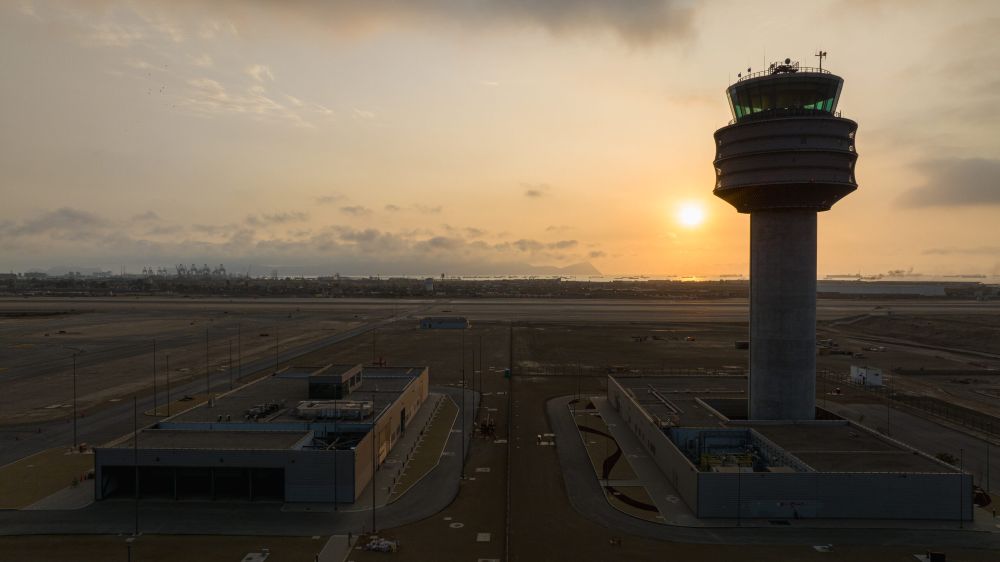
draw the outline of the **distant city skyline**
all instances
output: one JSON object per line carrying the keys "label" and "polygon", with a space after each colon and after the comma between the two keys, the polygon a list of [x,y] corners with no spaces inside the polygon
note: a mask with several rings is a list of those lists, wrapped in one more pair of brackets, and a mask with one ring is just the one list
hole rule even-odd
{"label": "distant city skyline", "polygon": [[0,45],[5,53],[0,122],[0,271],[168,267],[177,263],[310,269],[348,275],[408,274],[499,275],[540,273],[587,263],[603,275],[747,275],[748,221],[713,196],[713,132],[731,118],[721,90],[741,72],[787,57],[812,67],[816,49],[829,52],[825,65],[848,80],[839,108],[858,123],[858,191],[819,218],[819,276],[909,270],[931,277],[964,274],[1000,275],[1000,246],[995,234],[1000,212],[1000,77],[995,31],[1000,24],[1000,4],[964,1],[961,9],[935,2],[834,0],[812,3],[762,2],[751,12],[734,13],[735,2],[460,2],[199,3],[138,0],[131,2],[13,2],[0,6]]}

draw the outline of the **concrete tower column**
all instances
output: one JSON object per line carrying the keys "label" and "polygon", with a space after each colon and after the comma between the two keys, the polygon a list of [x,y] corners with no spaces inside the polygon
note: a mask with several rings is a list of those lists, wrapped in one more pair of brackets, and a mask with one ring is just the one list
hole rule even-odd
{"label": "concrete tower column", "polygon": [[750,313],[750,369],[749,414],[751,419],[778,420],[801,420],[815,418],[816,263],[817,213],[810,209],[776,209],[751,212],[750,257],[751,308]]}

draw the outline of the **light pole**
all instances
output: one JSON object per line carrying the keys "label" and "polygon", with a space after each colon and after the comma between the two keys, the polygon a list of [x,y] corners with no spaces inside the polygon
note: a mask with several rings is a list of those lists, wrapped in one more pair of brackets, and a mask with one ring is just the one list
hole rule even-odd
{"label": "light pole", "polygon": [[75,451],[78,447],[77,420],[77,386],[76,363],[76,353],[74,352],[72,356],[73,386],[73,447]]}
{"label": "light pole", "polygon": [[964,448],[960,448],[960,457],[959,492],[959,508],[960,506],[959,517],[960,529],[964,528],[964,494],[965,490],[964,487]]}
{"label": "light pole", "polygon": [[211,406],[210,402],[211,398],[210,383],[209,339],[209,331],[206,327],[205,336],[205,363],[206,385],[206,401],[209,402],[208,406]]}
{"label": "light pole", "polygon": [[371,515],[372,519],[372,535],[377,531],[376,522],[376,474],[377,454],[376,450],[378,437],[377,428],[377,385],[373,391],[372,398],[373,405],[372,412],[372,475],[371,479],[372,495],[372,511]]}
{"label": "light pole", "polygon": [[133,395],[133,438],[134,482],[134,529],[133,536],[138,536],[139,532],[139,481],[138,458],[138,436],[137,413],[137,398]]}
{"label": "light pole", "polygon": [[70,350],[72,353],[71,359],[72,365],[72,386],[73,398],[72,403],[73,411],[72,416],[73,446],[75,451],[78,447],[78,440],[77,421],[78,415],[77,408],[78,404],[77,397],[77,382],[76,359],[77,355],[82,352],[82,350],[74,347],[64,346],[64,349]]}
{"label": "light pole", "polygon": [[166,393],[167,411],[167,417],[170,417],[170,408],[171,404],[170,391],[170,380],[169,353],[166,353],[165,357],[166,379],[167,389]]}
{"label": "light pole", "polygon": [[461,403],[461,446],[462,444],[461,452],[462,454],[460,479],[464,481],[465,473],[465,418],[466,390],[464,353],[465,347],[465,334],[464,327],[461,336],[461,376],[462,380]]}
{"label": "light pole", "polygon": [[157,375],[156,352],[156,340],[154,339],[152,343],[153,353],[152,359],[153,367],[153,414],[155,418],[158,414],[157,399],[157,386],[156,381]]}
{"label": "light pole", "polygon": [[241,331],[241,322],[238,322],[237,329],[237,353],[238,371],[237,376],[238,380],[242,380],[242,364]]}

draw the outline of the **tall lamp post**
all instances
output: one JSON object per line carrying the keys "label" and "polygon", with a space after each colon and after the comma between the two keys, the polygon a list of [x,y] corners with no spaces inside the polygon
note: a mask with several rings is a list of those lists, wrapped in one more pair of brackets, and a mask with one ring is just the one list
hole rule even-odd
{"label": "tall lamp post", "polygon": [[77,411],[77,383],[76,356],[84,350],[74,347],[64,346],[64,348],[73,352],[71,357],[72,365],[72,388],[73,396],[72,405],[73,409],[72,418],[73,444],[74,451],[78,448],[78,441],[77,420],[78,416]]}

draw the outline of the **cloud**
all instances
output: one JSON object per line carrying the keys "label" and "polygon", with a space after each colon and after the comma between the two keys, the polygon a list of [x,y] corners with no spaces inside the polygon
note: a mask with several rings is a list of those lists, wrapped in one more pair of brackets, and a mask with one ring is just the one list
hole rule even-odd
{"label": "cloud", "polygon": [[284,224],[307,221],[309,217],[307,213],[294,211],[292,212],[285,212],[269,214],[254,215],[250,215],[244,220],[249,226],[260,227],[277,224]]}
{"label": "cloud", "polygon": [[334,193],[329,195],[320,196],[315,199],[316,203],[322,205],[326,205],[336,203],[346,199],[345,195]]}
{"label": "cloud", "polygon": [[103,22],[94,26],[86,37],[84,43],[88,44],[107,47],[128,47],[133,43],[146,37],[140,30],[107,22]]}
{"label": "cloud", "polygon": [[115,221],[78,209],[62,208],[42,213],[22,221],[0,221],[0,247],[5,255],[17,257],[8,261],[11,267],[46,267],[68,263],[105,267],[130,266],[171,266],[178,263],[224,263],[232,270],[245,270],[249,264],[302,265],[313,273],[330,273],[334,263],[337,271],[359,274],[395,273],[406,274],[448,271],[475,274],[516,274],[538,271],[528,263],[554,264],[581,257],[571,252],[577,241],[564,240],[547,243],[523,238],[514,243],[491,244],[471,237],[482,232],[472,227],[456,228],[444,235],[421,229],[392,232],[371,228],[354,228],[344,225],[325,226],[317,229],[293,228],[271,231],[259,226],[270,224],[292,225],[306,219],[305,213],[290,212],[252,215],[239,223],[200,224],[175,223],[161,216],[155,222]]}
{"label": "cloud", "polygon": [[151,210],[146,211],[146,212],[132,216],[132,222],[140,222],[159,221],[160,217],[157,213]]}
{"label": "cloud", "polygon": [[144,233],[145,236],[169,236],[181,233],[185,229],[178,225],[158,225],[148,229]]}
{"label": "cloud", "polygon": [[464,230],[465,234],[470,238],[480,238],[486,235],[487,233],[486,231],[478,228],[472,227],[466,227]]}
{"label": "cloud", "polygon": [[552,188],[551,184],[543,183],[535,183],[521,182],[521,187],[525,189],[524,194],[526,197],[533,198],[540,198],[546,195]]}
{"label": "cloud", "polygon": [[606,252],[598,250],[593,250],[588,253],[588,257],[592,259],[601,258],[606,256]]}
{"label": "cloud", "polygon": [[535,252],[545,248],[544,244],[535,240],[529,239],[519,239],[512,243],[513,246],[522,252]]}
{"label": "cloud", "polygon": [[[388,212],[395,212],[410,211],[422,214],[440,214],[443,210],[443,206],[438,205],[436,206],[430,206],[422,204],[412,204],[405,207],[394,204],[386,204],[383,209]],[[445,225],[445,229],[451,229],[447,225]]]}
{"label": "cloud", "polygon": [[442,212],[443,208],[441,205],[434,206],[430,206],[419,204],[415,204],[411,207],[416,211],[423,214],[438,214]]}
{"label": "cloud", "polygon": [[[460,0],[388,0],[377,2],[364,2],[291,0],[280,2],[257,2],[248,6],[243,2],[221,1],[208,4],[222,15],[282,23],[291,29],[318,32],[327,36],[360,36],[406,26],[444,26],[463,31],[472,30],[523,28],[538,29],[557,37],[608,34],[618,37],[624,43],[631,46],[647,46],[686,38],[693,33],[695,10],[692,3],[684,0],[506,0],[491,2]],[[203,6],[200,2],[188,2],[193,6]]]}
{"label": "cloud", "polygon": [[191,63],[195,66],[202,68],[210,68],[215,64],[211,56],[207,54],[203,54],[197,57],[191,56]]}
{"label": "cloud", "polygon": [[373,120],[376,116],[374,112],[370,110],[363,109],[357,108],[353,108],[353,115],[356,119],[365,120]]}
{"label": "cloud", "polygon": [[948,247],[930,248],[923,251],[922,254],[927,255],[972,255],[995,256],[1000,256],[1000,246],[980,246],[976,247]]}
{"label": "cloud", "polygon": [[89,212],[67,207],[63,207],[53,211],[46,212],[32,219],[24,221],[19,225],[8,223],[3,235],[15,238],[30,236],[47,236],[55,239],[74,240],[89,240],[110,224],[107,220]]}
{"label": "cloud", "polygon": [[302,104],[296,105],[281,102],[267,94],[266,90],[259,84],[252,86],[244,92],[234,92],[229,90],[218,81],[207,78],[196,78],[187,81],[188,90],[178,101],[179,106],[187,108],[200,115],[210,117],[225,114],[245,115],[255,119],[285,121],[299,126],[314,127],[311,117],[320,112],[314,111],[311,106],[307,107]]}
{"label": "cloud", "polygon": [[348,215],[357,217],[366,216],[372,214],[372,210],[366,207],[358,205],[353,206],[344,206],[340,208],[341,212]]}
{"label": "cloud", "polygon": [[260,83],[267,81],[273,81],[274,77],[269,66],[260,64],[255,64],[245,68],[245,73],[256,81]]}
{"label": "cloud", "polygon": [[912,208],[981,205],[1000,205],[1000,160],[995,159],[973,158],[968,159],[952,158],[933,160],[917,164],[916,168],[922,173],[926,181],[925,185],[917,187],[903,193],[899,200],[903,206]]}
{"label": "cloud", "polygon": [[546,228],[546,232],[555,232],[553,233],[564,232],[573,229],[573,226],[563,225],[551,225]]}
{"label": "cloud", "polygon": [[551,249],[568,249],[576,247],[578,244],[578,240],[563,240],[547,244],[547,247]]}

